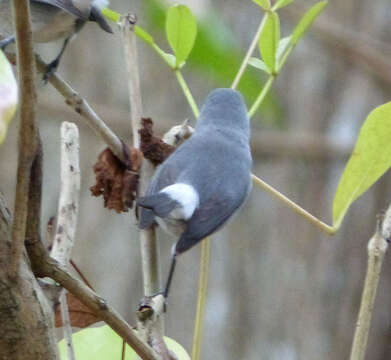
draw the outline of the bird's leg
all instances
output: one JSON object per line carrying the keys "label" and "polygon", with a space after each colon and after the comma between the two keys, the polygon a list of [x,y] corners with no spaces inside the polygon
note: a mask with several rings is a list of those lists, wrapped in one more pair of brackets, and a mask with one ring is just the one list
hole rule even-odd
{"label": "bird's leg", "polygon": [[0,49],[4,51],[7,46],[12,43],[15,42],[15,36],[12,36],[5,38],[1,40],[0,41]]}
{"label": "bird's leg", "polygon": [[71,37],[69,37],[65,39],[59,54],[57,56],[53,61],[48,64],[44,74],[43,77],[44,82],[46,83],[50,77],[51,76],[54,74],[57,69],[60,62],[62,56],[69,42]]}
{"label": "bird's leg", "polygon": [[168,278],[165,287],[163,295],[166,300],[167,300],[170,287],[172,281],[173,275],[175,269],[176,261],[176,255],[174,252],[171,257],[171,263]]}

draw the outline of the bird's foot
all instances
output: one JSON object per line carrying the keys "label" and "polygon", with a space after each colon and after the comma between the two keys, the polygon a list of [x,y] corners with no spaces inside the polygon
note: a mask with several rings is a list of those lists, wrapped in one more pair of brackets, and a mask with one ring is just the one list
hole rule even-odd
{"label": "bird's foot", "polygon": [[57,69],[59,64],[59,59],[56,59],[47,65],[47,66],[44,73],[43,74],[43,82],[46,84],[49,80],[51,76],[53,76]]}

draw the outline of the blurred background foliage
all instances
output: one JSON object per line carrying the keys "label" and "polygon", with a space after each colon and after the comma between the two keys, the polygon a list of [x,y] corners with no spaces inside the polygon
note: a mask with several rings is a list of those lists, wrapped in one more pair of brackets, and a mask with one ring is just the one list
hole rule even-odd
{"label": "blurred background foliage", "polygon": [[[203,344],[203,359],[347,359],[350,349],[366,266],[366,244],[374,230],[377,213],[386,208],[391,199],[391,177],[387,173],[375,186],[352,206],[338,234],[333,237],[327,236],[260,190],[254,189],[246,206],[231,224],[213,236],[210,279]],[[326,9],[292,54],[272,90],[271,96],[254,118],[252,128],[253,172],[274,186],[320,218],[330,223],[332,201],[338,181],[360,127],[371,109],[391,99],[390,1],[369,2],[364,0],[330,0]],[[81,136],[81,164],[82,186],[80,216],[73,258],[97,291],[109,300],[131,324],[135,322],[134,312],[142,295],[142,286],[137,223],[133,213],[117,215],[103,208],[101,199],[90,197],[89,188],[94,182],[92,167],[104,145],[64,103],[63,99],[49,86],[39,87],[38,112],[44,147],[44,184],[43,225],[56,212],[59,186],[59,129],[62,120],[73,121],[79,125]],[[197,16],[199,33],[195,47],[183,72],[199,105],[211,89],[230,85],[261,19],[262,12],[252,1],[216,0],[183,0]],[[60,64],[59,73],[84,96],[114,131],[127,142],[131,141],[126,72],[118,31],[113,37],[103,32],[94,24],[89,24],[72,43]],[[187,118],[194,124],[195,120],[172,72],[148,46],[139,41],[139,58],[144,114],[153,118],[158,135]],[[191,346],[195,307],[199,252],[198,246],[180,258],[168,306],[169,310],[165,321],[167,335],[176,340],[189,351]],[[368,360],[391,359],[391,264],[386,258],[369,340]],[[168,50],[163,31],[163,9],[169,2],[153,0],[112,0],[111,7],[116,11],[137,13],[140,25],[151,32],[163,49]],[[0,187],[12,209],[15,183],[17,120],[10,124],[8,135],[0,150]],[[296,0],[294,4],[280,11],[283,36],[291,32],[299,16],[315,2]],[[260,73],[250,68],[240,85],[249,107],[264,80]],[[167,272],[172,238],[159,231],[162,274]],[[59,44],[36,47],[48,61],[58,50]]]}

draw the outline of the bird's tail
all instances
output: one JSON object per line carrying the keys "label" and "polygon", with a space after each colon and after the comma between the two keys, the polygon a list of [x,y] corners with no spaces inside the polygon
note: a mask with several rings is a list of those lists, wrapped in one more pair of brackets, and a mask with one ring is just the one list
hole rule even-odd
{"label": "bird's tail", "polygon": [[112,29],[101,12],[100,8],[97,6],[92,6],[91,8],[89,20],[92,21],[96,22],[103,30],[109,33],[113,33],[113,31]]}
{"label": "bird's tail", "polygon": [[174,210],[180,204],[175,200],[174,200],[166,193],[161,192],[156,194],[148,196],[141,197],[137,199],[137,205],[143,208],[148,211],[142,211],[140,219],[140,228],[146,228],[151,226],[155,216],[162,218],[164,218],[168,216],[172,210]]}

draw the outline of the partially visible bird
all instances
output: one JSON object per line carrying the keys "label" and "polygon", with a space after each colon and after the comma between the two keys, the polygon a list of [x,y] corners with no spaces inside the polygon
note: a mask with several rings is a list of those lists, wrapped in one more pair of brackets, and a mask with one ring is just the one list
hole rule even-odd
{"label": "partially visible bird", "polygon": [[252,159],[249,145],[250,129],[246,106],[240,93],[231,89],[215,89],[208,96],[202,108],[194,133],[191,138],[175,150],[158,169],[153,177],[145,195],[136,201],[140,208],[139,227],[143,229],[151,227],[156,223],[169,232],[180,237],[173,248],[171,265],[169,275],[163,295],[167,298],[176,262],[176,257],[219,229],[238,211],[245,201],[251,189],[251,173]]}
{"label": "partially visible bird", "polygon": [[[107,22],[101,12],[101,8],[106,7],[109,1],[103,0],[30,0],[30,7],[33,41],[39,43],[45,43],[61,39],[65,40],[58,55],[48,66],[45,76],[46,80],[57,68],[61,58],[71,38],[89,21],[96,22],[105,32],[112,33],[112,29]],[[10,0],[0,0],[0,35],[3,39],[0,42],[0,48],[4,50],[6,46],[15,41],[13,20]]]}

